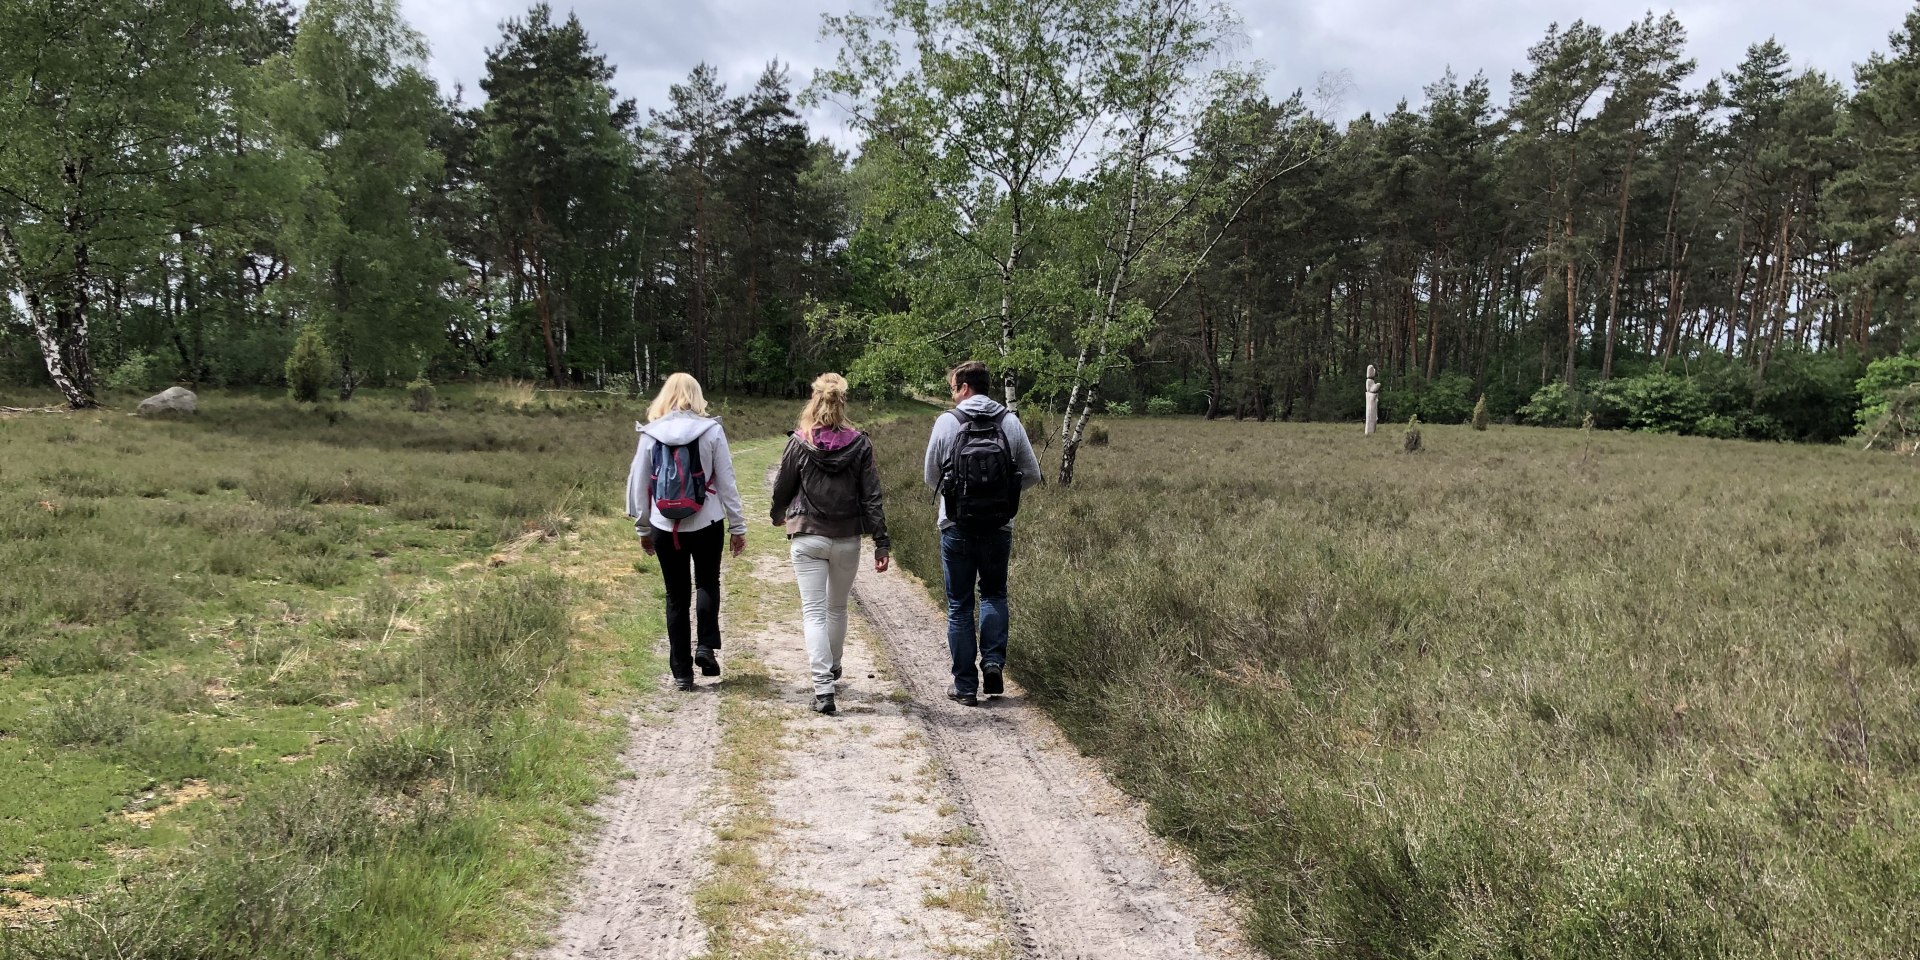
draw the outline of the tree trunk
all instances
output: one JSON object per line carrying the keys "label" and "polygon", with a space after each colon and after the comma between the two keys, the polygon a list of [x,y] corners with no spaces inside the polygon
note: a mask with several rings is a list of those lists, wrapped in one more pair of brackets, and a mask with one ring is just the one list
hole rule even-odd
{"label": "tree trunk", "polygon": [[1625,242],[1632,172],[1638,149],[1636,137],[1635,145],[1629,152],[1622,176],[1617,207],[1616,249],[1609,285],[1609,309],[1605,324],[1601,381],[1611,380],[1615,351],[1616,327],[1619,310],[1619,288],[1624,264]]}
{"label": "tree trunk", "polygon": [[[27,307],[28,319],[51,380],[61,392],[72,410],[98,407],[93,373],[87,342],[87,301],[84,283],[63,296],[60,292],[44,293],[27,274],[16,237],[5,223],[0,223],[0,256],[19,287]],[[73,278],[84,278],[88,263],[85,244],[78,244],[74,252]]]}
{"label": "tree trunk", "polygon": [[1564,382],[1569,387],[1575,386],[1576,363],[1579,332],[1576,297],[1576,267],[1572,253],[1574,237],[1574,216],[1570,209],[1565,216],[1564,236],[1567,249],[1563,250],[1564,262],[1567,338],[1564,371]]}

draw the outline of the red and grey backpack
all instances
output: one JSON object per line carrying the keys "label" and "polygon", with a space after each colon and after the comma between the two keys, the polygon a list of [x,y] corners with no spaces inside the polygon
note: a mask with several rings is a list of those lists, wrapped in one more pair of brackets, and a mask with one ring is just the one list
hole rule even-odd
{"label": "red and grey backpack", "polygon": [[697,436],[683,445],[669,445],[657,442],[652,457],[652,469],[649,488],[655,509],[659,515],[674,522],[673,530],[675,547],[679,548],[678,533],[680,521],[696,514],[704,506],[712,485],[702,464],[699,447],[701,437]]}

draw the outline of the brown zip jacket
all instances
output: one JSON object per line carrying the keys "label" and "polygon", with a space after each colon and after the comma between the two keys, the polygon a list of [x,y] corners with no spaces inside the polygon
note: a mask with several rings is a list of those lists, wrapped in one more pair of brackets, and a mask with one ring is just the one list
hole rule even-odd
{"label": "brown zip jacket", "polygon": [[890,554],[890,542],[885,519],[883,494],[872,443],[864,433],[854,433],[852,441],[826,450],[791,433],[777,471],[772,494],[771,521],[784,524],[789,536],[814,535],[837,538],[867,534],[873,537],[876,555]]}

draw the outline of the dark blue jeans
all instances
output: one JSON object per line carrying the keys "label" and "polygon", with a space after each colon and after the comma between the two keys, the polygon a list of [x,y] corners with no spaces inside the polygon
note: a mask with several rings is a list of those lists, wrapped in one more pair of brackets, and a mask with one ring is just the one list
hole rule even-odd
{"label": "dark blue jeans", "polygon": [[[941,548],[947,604],[948,631],[954,689],[963,694],[978,694],[976,655],[980,664],[1005,666],[1009,616],[1007,581],[1012,542],[1011,530],[969,531],[951,527],[942,531]],[[978,586],[978,630],[976,643],[976,581]]]}

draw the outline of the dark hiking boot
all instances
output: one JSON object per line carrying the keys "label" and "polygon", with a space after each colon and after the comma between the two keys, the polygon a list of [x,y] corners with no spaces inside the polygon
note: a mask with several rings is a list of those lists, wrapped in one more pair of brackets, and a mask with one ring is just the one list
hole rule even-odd
{"label": "dark hiking boot", "polygon": [[813,699],[811,708],[814,712],[830,716],[837,713],[837,709],[834,694],[818,694]]}
{"label": "dark hiking boot", "polygon": [[711,647],[699,646],[695,650],[693,660],[700,669],[702,675],[711,677],[720,675],[720,667],[715,652]]}
{"label": "dark hiking boot", "polygon": [[947,694],[948,699],[964,706],[975,707],[979,705],[978,697],[972,693],[961,693],[955,688],[950,688]]}
{"label": "dark hiking boot", "polygon": [[687,678],[674,678],[673,683],[675,690],[683,692],[690,692],[695,690],[696,686],[694,680],[689,677]]}
{"label": "dark hiking boot", "polygon": [[998,664],[990,664],[982,666],[982,693],[991,696],[998,696],[1003,694],[1004,690],[1003,674],[1004,670],[1003,666]]}

